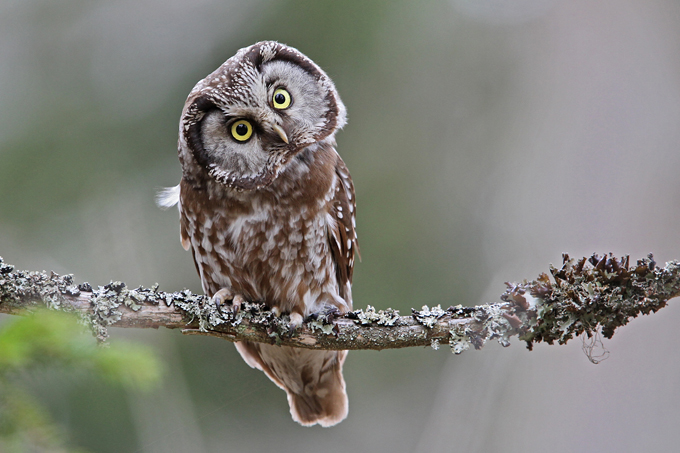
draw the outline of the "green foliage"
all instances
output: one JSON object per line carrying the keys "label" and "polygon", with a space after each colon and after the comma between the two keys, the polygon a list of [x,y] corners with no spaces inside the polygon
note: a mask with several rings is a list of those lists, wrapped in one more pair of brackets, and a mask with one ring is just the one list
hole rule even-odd
{"label": "green foliage", "polygon": [[43,407],[23,389],[17,376],[28,373],[37,365],[54,365],[87,371],[111,383],[138,390],[147,390],[159,382],[161,375],[161,364],[151,350],[139,344],[114,343],[103,347],[98,345],[74,316],[61,312],[43,310],[25,317],[14,317],[0,331],[0,451],[6,452],[47,451],[51,452],[74,451],[64,448],[63,437]]}
{"label": "green foliage", "polygon": [[72,451],[63,448],[64,440],[58,428],[53,424],[47,411],[19,386],[3,381],[0,385],[0,442],[0,451],[11,453],[15,452],[19,453],[35,451],[46,452],[59,452]]}

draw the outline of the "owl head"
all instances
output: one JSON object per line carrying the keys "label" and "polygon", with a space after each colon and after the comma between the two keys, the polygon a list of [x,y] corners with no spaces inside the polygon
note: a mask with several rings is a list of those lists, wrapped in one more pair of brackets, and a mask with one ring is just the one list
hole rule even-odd
{"label": "owl head", "polygon": [[271,184],[291,160],[306,147],[332,136],[346,121],[346,112],[333,83],[323,70],[307,57],[294,48],[273,41],[264,41],[242,49],[194,87],[187,100],[180,120],[179,153],[186,178],[198,173],[231,188],[239,190],[256,190]]}

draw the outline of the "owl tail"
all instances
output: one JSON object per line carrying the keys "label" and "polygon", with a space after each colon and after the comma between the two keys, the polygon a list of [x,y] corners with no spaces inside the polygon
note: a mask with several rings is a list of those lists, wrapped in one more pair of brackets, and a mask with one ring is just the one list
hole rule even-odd
{"label": "owl tail", "polygon": [[275,383],[287,393],[291,415],[295,421],[305,426],[311,426],[317,423],[324,427],[333,426],[346,418],[348,411],[348,402],[345,383],[342,373],[342,366],[348,351],[318,351],[245,342],[235,343],[238,350],[249,365],[262,370]]}
{"label": "owl tail", "polygon": [[324,427],[330,427],[340,422],[346,418],[348,411],[348,401],[345,383],[342,373],[342,364],[338,354],[346,355],[346,351],[338,352],[333,351],[325,354],[337,356],[333,359],[335,364],[321,373],[319,381],[315,384],[305,386],[299,394],[286,388],[291,414],[294,420],[305,426],[310,426],[317,423]]}

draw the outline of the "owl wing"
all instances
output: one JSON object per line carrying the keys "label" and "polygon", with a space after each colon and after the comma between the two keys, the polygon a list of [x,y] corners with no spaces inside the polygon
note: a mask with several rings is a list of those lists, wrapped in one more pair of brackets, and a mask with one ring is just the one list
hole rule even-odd
{"label": "owl wing", "polygon": [[[180,240],[183,248],[187,251],[190,249],[191,245],[191,240],[189,234],[187,230],[186,222],[181,221],[185,219],[181,218],[180,225]],[[192,254],[193,252],[193,247],[192,249]]]}
{"label": "owl wing", "polygon": [[336,265],[336,276],[341,297],[351,304],[351,286],[355,254],[360,258],[358,242],[356,231],[356,210],[354,186],[346,165],[338,155],[335,168],[336,180],[336,185],[333,198],[330,207],[330,214],[334,220],[328,228],[330,250]]}

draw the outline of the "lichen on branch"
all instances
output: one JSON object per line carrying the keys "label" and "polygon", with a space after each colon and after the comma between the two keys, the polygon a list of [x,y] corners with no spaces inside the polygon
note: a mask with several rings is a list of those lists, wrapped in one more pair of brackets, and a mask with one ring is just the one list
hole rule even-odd
{"label": "lichen on branch", "polygon": [[470,348],[480,349],[487,341],[494,339],[504,346],[509,346],[511,336],[518,335],[531,350],[534,343],[542,342],[563,344],[578,335],[591,337],[601,331],[606,338],[611,338],[615,330],[639,315],[655,312],[680,293],[680,264],[673,260],[660,269],[650,255],[630,267],[628,256],[618,259],[611,254],[575,260],[564,254],[561,268],[550,267],[551,277],[543,273],[535,280],[509,284],[499,303],[467,307],[458,305],[447,308],[424,306],[403,317],[396,309],[377,310],[371,306],[345,314],[332,310],[310,315],[300,327],[291,328],[288,316],[276,316],[262,304],[246,302],[238,313],[221,311],[208,297],[185,290],[178,292],[162,292],[157,286],[130,289],[120,281],[94,288],[87,283],[76,285],[72,275],[60,276],[54,273],[20,271],[0,260],[0,312],[15,314],[40,306],[77,313],[101,341],[107,339],[107,327],[178,328],[184,333],[215,336],[234,341],[251,341],[315,349],[383,349],[416,346],[431,346],[435,348],[448,343],[454,353],[459,353]]}
{"label": "lichen on branch", "polygon": [[602,256],[595,255],[574,260],[564,253],[562,268],[549,267],[552,278],[542,273],[537,280],[509,286],[505,294],[501,295],[502,300],[513,301],[521,306],[524,293],[538,299],[534,314],[520,336],[531,350],[533,343],[542,342],[563,344],[574,337],[583,334],[590,337],[600,330],[605,338],[611,338],[617,328],[625,325],[632,319],[642,314],[654,313],[665,306],[668,300],[680,294],[680,262],[670,261],[662,268],[658,267],[651,254],[630,267],[628,255],[618,259],[611,254]]}

